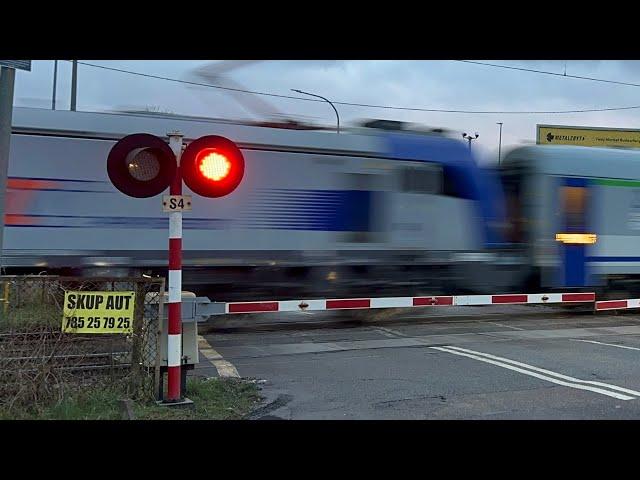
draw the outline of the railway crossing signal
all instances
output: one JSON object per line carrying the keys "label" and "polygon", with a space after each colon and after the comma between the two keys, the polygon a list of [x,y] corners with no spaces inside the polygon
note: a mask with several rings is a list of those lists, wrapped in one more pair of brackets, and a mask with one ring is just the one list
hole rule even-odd
{"label": "railway crossing signal", "polygon": [[185,183],[192,191],[202,196],[213,198],[225,196],[235,190],[242,180],[244,173],[244,159],[242,153],[235,143],[223,137],[211,135],[199,138],[188,145],[182,154],[181,161],[182,176]]}
{"label": "railway crossing signal", "polygon": [[230,194],[239,186],[244,175],[244,159],[242,153],[235,143],[226,138],[213,135],[202,137],[189,143],[183,152],[183,135],[178,132],[170,132],[168,144],[158,136],[142,133],[130,135],[117,142],[108,155],[107,164],[108,175],[115,187],[126,195],[137,198],[146,198],[158,195],[170,187],[170,195],[163,196],[163,211],[169,212],[168,334],[167,343],[167,353],[168,391],[166,404],[179,404],[185,402],[181,389],[182,339],[181,303],[182,299],[182,210],[191,210],[191,196],[181,194],[183,181],[195,193],[204,197],[217,198]]}
{"label": "railway crossing signal", "polygon": [[[163,139],[150,134],[138,133],[123,138],[112,148],[108,156],[107,167],[109,177],[115,187],[126,195],[138,198],[148,198],[159,194],[170,186],[176,175],[178,162],[175,154]],[[180,166],[182,180],[194,192],[202,196],[212,198],[223,197],[233,192],[240,184],[244,175],[244,159],[242,153],[235,143],[228,139],[220,136],[211,135],[202,137],[189,143],[181,155]]]}

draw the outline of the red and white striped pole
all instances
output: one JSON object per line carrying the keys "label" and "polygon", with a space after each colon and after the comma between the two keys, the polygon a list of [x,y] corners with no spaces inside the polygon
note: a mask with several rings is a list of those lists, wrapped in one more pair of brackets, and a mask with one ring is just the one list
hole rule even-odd
{"label": "red and white striped pole", "polygon": [[[182,330],[181,319],[182,265],[182,211],[170,212],[169,221],[169,261],[168,284],[168,339],[167,343],[168,349],[168,388],[167,403],[182,401],[181,382],[181,360],[182,354],[181,350],[182,344],[181,334]],[[182,195],[182,175],[180,165],[183,141],[183,135],[177,131],[168,133],[170,146],[176,158],[177,164],[176,174],[170,186],[170,195]]]}

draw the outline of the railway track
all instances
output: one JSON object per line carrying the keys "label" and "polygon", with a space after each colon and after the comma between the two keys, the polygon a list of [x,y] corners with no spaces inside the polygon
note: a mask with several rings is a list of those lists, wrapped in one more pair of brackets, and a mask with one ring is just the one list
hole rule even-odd
{"label": "railway track", "polygon": [[130,352],[104,352],[100,353],[93,353],[58,355],[36,355],[32,356],[26,355],[13,357],[1,356],[0,363],[9,362],[12,364],[11,373],[23,372],[38,371],[44,367],[50,368],[56,371],[74,372],[113,369],[123,369],[131,367]]}
{"label": "railway track", "polygon": [[13,372],[35,371],[44,367],[69,372],[92,370],[117,369],[131,367],[131,352],[127,350],[121,339],[98,339],[89,336],[85,337],[80,336],[70,339],[59,332],[53,331],[42,331],[38,332],[6,332],[0,334],[0,369],[3,365]]}

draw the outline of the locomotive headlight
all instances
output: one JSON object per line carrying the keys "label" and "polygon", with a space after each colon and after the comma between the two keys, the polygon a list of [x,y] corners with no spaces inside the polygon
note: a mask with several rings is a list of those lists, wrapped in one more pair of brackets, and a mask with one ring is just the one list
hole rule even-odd
{"label": "locomotive headlight", "polygon": [[559,242],[566,244],[595,244],[597,241],[597,235],[592,233],[556,233],[555,239]]}

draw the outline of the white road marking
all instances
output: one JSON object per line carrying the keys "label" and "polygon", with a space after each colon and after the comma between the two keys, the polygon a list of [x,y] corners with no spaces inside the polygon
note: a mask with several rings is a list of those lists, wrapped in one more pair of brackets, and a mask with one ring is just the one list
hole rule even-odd
{"label": "white road marking", "polygon": [[490,354],[466,349],[460,347],[450,346],[453,349],[471,353],[493,359],[515,365],[532,370],[573,382],[584,384],[594,385],[619,391],[640,397],[640,392],[628,389],[614,385],[596,381],[582,380],[555,372],[530,365],[520,362],[502,357],[495,356]]}
{"label": "white road marking", "polygon": [[[466,351],[459,351],[457,347],[431,347],[430,348],[449,353],[474,359],[480,361],[498,366],[553,383],[572,388],[590,391],[622,400],[633,400],[634,396],[630,396],[583,384],[587,383],[604,386],[613,390],[618,390],[640,396],[640,392],[637,392],[612,385],[605,384],[598,382],[593,382],[577,379],[534,367],[507,359],[501,359],[502,361],[493,360],[484,356],[489,354],[461,349]],[[537,370],[550,373],[554,377],[537,373],[532,370]],[[515,363],[525,366],[527,369],[515,366],[505,362]],[[565,378],[571,380],[571,382],[561,380],[553,377]],[[494,358],[500,359],[500,357],[490,356]]]}
{"label": "white road marking", "polygon": [[220,377],[228,377],[241,378],[237,370],[233,364],[223,358],[207,341],[202,335],[198,335],[198,346],[200,351],[216,369]]}
{"label": "white road marking", "polygon": [[575,341],[591,343],[609,346],[626,349],[635,350],[640,351],[640,348],[627,346],[623,345],[606,343],[590,340],[575,339],[571,339],[569,340]]}
{"label": "white road marking", "polygon": [[374,327],[373,329],[377,331],[378,331],[385,336],[392,338],[404,337],[408,336],[404,334],[403,333],[389,328],[383,327]]}
{"label": "white road marking", "polygon": [[517,327],[509,325],[502,324],[497,322],[485,321],[479,321],[476,323],[487,323],[499,326],[516,330],[526,330],[523,328]]}
{"label": "white road marking", "polygon": [[234,365],[229,362],[225,360],[217,360],[212,362],[216,368],[220,377],[226,377],[241,378],[237,370]]}
{"label": "white road marking", "polygon": [[391,333],[385,331],[379,328],[375,328],[371,329],[373,330],[388,338],[397,338],[397,336]]}

